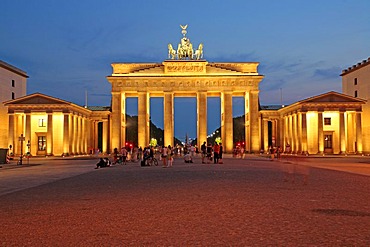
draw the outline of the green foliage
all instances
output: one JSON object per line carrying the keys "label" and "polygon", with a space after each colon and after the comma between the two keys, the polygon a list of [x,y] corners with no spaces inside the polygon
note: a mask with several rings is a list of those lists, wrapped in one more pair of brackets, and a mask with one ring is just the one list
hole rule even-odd
{"label": "green foliage", "polygon": [[216,137],[215,140],[216,143],[218,144],[222,143],[222,141],[221,137]]}
{"label": "green foliage", "polygon": [[151,138],[150,142],[150,146],[155,147],[157,146],[157,139],[153,138]]}

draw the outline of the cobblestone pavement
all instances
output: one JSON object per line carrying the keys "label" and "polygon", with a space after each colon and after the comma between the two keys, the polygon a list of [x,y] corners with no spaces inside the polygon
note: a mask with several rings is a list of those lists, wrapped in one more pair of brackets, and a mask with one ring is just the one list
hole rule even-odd
{"label": "cobblestone pavement", "polygon": [[[194,164],[185,164],[179,160],[175,160],[174,168],[150,167],[142,168],[135,164],[93,170],[96,160],[68,161],[56,161],[15,169],[0,170],[0,184],[4,189],[19,172],[23,174],[24,180],[18,189],[14,185],[12,190],[3,190],[0,195],[0,246],[7,246],[370,246],[370,177],[348,173],[315,168],[284,159],[279,162],[252,156],[245,159],[225,158],[222,165],[201,164],[197,158]],[[43,171],[55,169],[53,174]],[[38,178],[38,185],[33,179]],[[40,176],[41,170],[46,173]]]}

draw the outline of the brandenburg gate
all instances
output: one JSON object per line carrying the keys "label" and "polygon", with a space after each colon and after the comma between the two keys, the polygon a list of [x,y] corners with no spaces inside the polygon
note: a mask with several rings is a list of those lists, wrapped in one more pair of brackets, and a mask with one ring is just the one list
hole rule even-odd
{"label": "brandenburg gate", "polygon": [[168,59],[161,63],[112,63],[113,73],[106,78],[112,85],[112,148],[119,148],[123,146],[126,140],[126,98],[133,97],[138,97],[138,146],[143,147],[149,145],[150,137],[150,97],[164,97],[164,145],[174,145],[174,97],[197,97],[197,141],[198,147],[207,139],[207,97],[221,97],[221,137],[225,152],[231,152],[233,148],[233,116],[232,112],[233,97],[244,97],[245,107],[245,143],[246,151],[260,151],[259,88],[259,84],[264,75],[259,75],[257,69],[259,62],[223,63],[203,61],[203,43],[194,52],[189,38],[185,36],[187,26],[181,26],[183,36],[176,51],[168,44]]}

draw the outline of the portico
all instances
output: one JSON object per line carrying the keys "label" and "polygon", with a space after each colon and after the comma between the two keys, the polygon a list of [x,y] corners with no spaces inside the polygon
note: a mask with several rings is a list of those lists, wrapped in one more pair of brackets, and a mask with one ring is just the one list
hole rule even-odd
{"label": "portico", "polygon": [[[270,138],[277,141],[271,146],[280,146],[286,153],[303,154],[362,154],[363,150],[362,137],[362,106],[367,101],[335,92],[329,92],[324,94],[299,101],[291,105],[275,110],[261,110],[262,122],[262,149],[267,150],[271,143]],[[272,130],[271,136],[268,135],[268,122],[271,122]]]}
{"label": "portico", "polygon": [[[100,147],[101,152],[106,153],[110,151],[110,109],[89,109],[72,103],[39,93],[36,93],[5,102],[5,106],[8,108],[8,117],[9,130],[8,147],[11,147],[10,152],[16,155],[29,153],[32,156],[63,156],[85,154],[91,153],[92,150],[96,150]],[[99,124],[101,127],[101,145],[98,145],[98,132]],[[20,136],[24,136],[24,142],[19,141]]]}

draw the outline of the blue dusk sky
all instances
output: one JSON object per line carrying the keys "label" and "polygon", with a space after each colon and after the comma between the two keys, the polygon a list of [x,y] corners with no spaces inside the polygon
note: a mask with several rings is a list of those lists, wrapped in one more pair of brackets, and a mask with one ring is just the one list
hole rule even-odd
{"label": "blue dusk sky", "polygon": [[[89,0],[0,0],[0,59],[27,72],[29,76],[27,94],[39,92],[81,105],[85,105],[85,91],[88,91],[88,105],[110,106],[111,94],[111,84],[105,79],[112,71],[110,64],[114,62],[161,62],[167,59],[167,43],[177,46],[182,36],[180,25],[188,24],[187,35],[195,47],[204,42],[204,58],[210,62],[259,62],[259,73],[266,77],[260,84],[260,104],[265,105],[282,103],[287,105],[302,99],[330,91],[341,91],[341,79],[340,74],[342,70],[370,57],[370,0],[316,0],[312,1],[296,0],[260,0],[256,1],[240,0],[231,1],[217,0],[157,1]],[[187,133],[190,137],[196,137],[196,98],[175,98],[175,135],[182,140]],[[220,126],[220,100],[216,98],[208,98],[208,133]],[[151,119],[157,125],[163,128],[163,98],[151,99]],[[243,99],[234,98],[233,116],[240,116],[244,113]],[[128,99],[128,114],[137,115],[137,99]]]}

